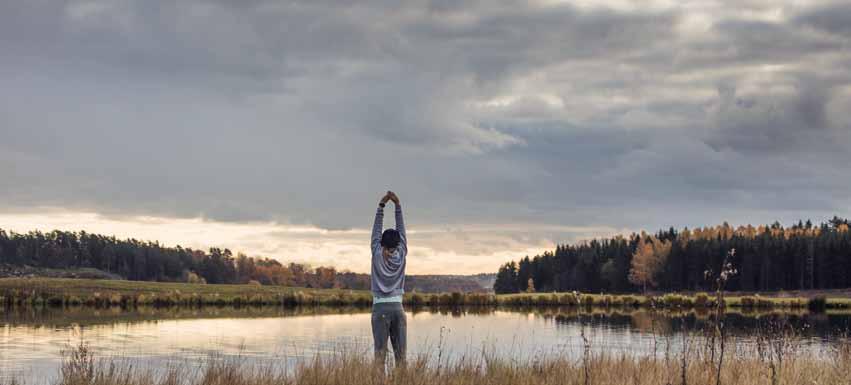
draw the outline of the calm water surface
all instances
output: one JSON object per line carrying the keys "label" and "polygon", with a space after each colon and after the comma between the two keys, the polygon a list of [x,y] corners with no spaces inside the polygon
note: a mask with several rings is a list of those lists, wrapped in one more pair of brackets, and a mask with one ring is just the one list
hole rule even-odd
{"label": "calm water surface", "polygon": [[[343,351],[372,355],[369,309],[288,309],[266,308],[142,309],[133,310],[76,308],[72,309],[19,309],[0,311],[0,381],[16,378],[32,383],[52,383],[57,377],[63,349],[86,342],[98,357],[108,357],[156,367],[172,364],[198,366],[213,355],[244,360],[254,364],[278,363],[291,366],[317,354],[325,355]],[[540,311],[472,310],[432,310],[407,312],[409,356],[427,354],[434,358],[437,354],[449,361],[471,356],[480,356],[483,349],[493,355],[530,360],[558,354],[579,358],[583,349],[582,333],[590,340],[592,350],[643,355],[664,353],[669,342],[672,353],[680,349],[683,331],[693,331],[705,326],[706,315],[691,313],[653,313],[641,310],[624,312],[612,311],[585,312],[574,309],[548,309]],[[851,325],[851,315],[795,313],[742,315],[734,313],[726,316],[733,337],[742,346],[748,345],[756,328],[769,320],[784,319],[804,330],[801,345],[817,354],[828,350],[845,336]]]}

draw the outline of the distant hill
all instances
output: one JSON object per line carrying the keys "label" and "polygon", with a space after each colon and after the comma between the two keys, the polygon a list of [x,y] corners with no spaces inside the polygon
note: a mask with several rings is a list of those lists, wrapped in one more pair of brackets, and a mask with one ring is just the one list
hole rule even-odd
{"label": "distant hill", "polygon": [[495,274],[480,274],[476,275],[407,275],[404,289],[408,292],[420,292],[424,293],[447,292],[457,291],[458,292],[479,292],[481,293],[493,291],[493,282],[495,279]]}
{"label": "distant hill", "polygon": [[[481,293],[493,292],[493,283],[495,280],[495,274],[486,274],[468,275],[406,275],[404,290],[408,292],[431,293],[450,292]],[[359,290],[370,290],[370,275],[362,273],[342,272],[337,272],[335,278],[338,287]]]}
{"label": "distant hill", "polygon": [[473,279],[476,280],[478,284],[484,288],[486,288],[488,292],[492,292],[493,290],[496,279],[496,273],[481,273],[475,275],[469,276]]}

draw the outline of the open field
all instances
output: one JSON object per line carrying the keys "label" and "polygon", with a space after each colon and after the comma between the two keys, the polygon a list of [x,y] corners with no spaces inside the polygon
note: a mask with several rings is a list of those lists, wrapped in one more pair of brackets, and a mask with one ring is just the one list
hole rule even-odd
{"label": "open field", "polygon": [[[733,384],[746,385],[769,384],[851,384],[851,349],[843,345],[818,358],[795,351],[795,347],[761,350],[743,355],[717,353],[705,346],[691,346],[683,353],[667,356],[642,357],[587,353],[579,361],[557,356],[496,359],[484,351],[454,362],[444,362],[432,355],[420,355],[409,358],[407,367],[382,373],[373,363],[370,352],[335,352],[330,356],[301,360],[288,370],[279,364],[249,365],[237,358],[208,357],[203,366],[146,367],[132,361],[117,362],[99,358],[83,344],[67,352],[59,370],[59,383],[63,385],[133,385],[138,384],[247,385],[296,384],[348,385],[359,384],[397,384],[401,385],[446,384],[532,385],[545,384],[608,385],[680,384],[685,385]],[[23,379],[13,384],[28,384]],[[723,354],[723,362],[717,360]],[[767,347],[775,346],[769,341]]]}
{"label": "open field", "polygon": [[[367,291],[250,285],[221,285],[112,280],[99,280],[52,278],[0,278],[0,303],[8,307],[28,305],[69,306],[83,305],[104,307],[113,306],[130,306],[285,305],[370,306],[372,297]],[[599,307],[640,307],[673,309],[706,308],[715,306],[715,298],[708,293],[640,295],[619,295],[576,293],[527,293],[498,295],[474,293],[413,294],[405,294],[405,303],[412,306],[572,306]],[[725,306],[735,308],[753,308],[770,309],[777,308],[818,310],[851,308],[851,301],[846,292],[836,291],[836,297],[812,296],[799,292],[800,296],[728,293],[725,297]]]}

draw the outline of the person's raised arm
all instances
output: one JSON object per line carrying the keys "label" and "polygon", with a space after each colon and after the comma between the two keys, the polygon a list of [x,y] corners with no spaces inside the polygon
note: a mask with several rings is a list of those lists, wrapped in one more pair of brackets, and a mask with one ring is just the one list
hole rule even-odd
{"label": "person's raised arm", "polygon": [[395,206],[395,211],[396,229],[400,235],[402,245],[407,251],[407,241],[405,228],[401,206],[398,196],[393,192],[389,192],[390,198],[394,202]]}
{"label": "person's raised arm", "polygon": [[383,227],[383,210],[386,203],[390,198],[389,194],[386,194],[381,200],[377,209],[374,222],[373,229],[371,237],[371,245],[372,251],[376,249],[380,243]]}

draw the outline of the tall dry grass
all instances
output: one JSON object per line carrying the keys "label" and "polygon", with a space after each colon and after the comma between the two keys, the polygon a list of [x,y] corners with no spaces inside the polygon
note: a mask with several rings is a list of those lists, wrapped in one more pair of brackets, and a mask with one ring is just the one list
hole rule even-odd
{"label": "tall dry grass", "polygon": [[[423,354],[410,357],[407,366],[384,371],[374,364],[370,354],[340,351],[334,354],[305,359],[290,369],[280,365],[251,365],[246,360],[209,357],[203,366],[171,366],[157,369],[96,358],[88,347],[81,345],[67,352],[60,370],[58,385],[263,385],[286,384],[323,385],[387,384],[409,385],[470,384],[511,385],[565,384],[590,385],[654,384],[701,385],[715,384],[716,361],[711,357],[707,346],[693,344],[683,336],[684,349],[677,354],[660,356],[656,355],[642,357],[625,354],[592,353],[587,347],[579,360],[556,356],[547,358],[533,357],[505,359],[483,352],[450,362],[434,362],[433,355]],[[847,344],[838,344],[825,355],[817,357],[798,350],[793,339],[786,333],[767,336],[753,349],[738,349],[728,354],[721,372],[720,383],[748,385],[817,384],[851,384],[851,347]],[[25,380],[15,384],[27,384]]]}

